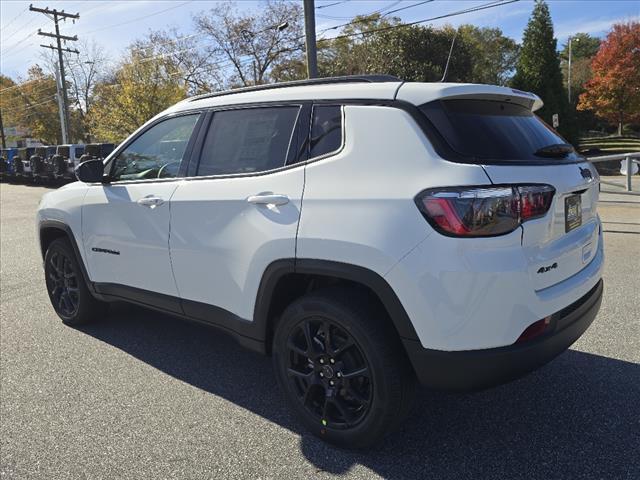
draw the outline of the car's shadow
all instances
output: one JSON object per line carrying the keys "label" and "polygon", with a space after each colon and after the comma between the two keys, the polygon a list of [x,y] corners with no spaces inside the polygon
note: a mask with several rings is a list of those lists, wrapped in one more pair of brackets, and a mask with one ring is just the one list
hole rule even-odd
{"label": "car's shadow", "polygon": [[337,474],[345,473],[354,465],[359,464],[386,478],[565,478],[640,478],[640,365],[570,350],[542,369],[518,381],[487,391],[471,394],[449,394],[420,391],[415,412],[408,421],[374,450],[367,452],[347,452],[330,447],[303,431],[289,413],[275,384],[270,359],[242,349],[231,338],[218,331],[138,308],[118,305],[108,319],[82,329],[85,333],[114,346],[172,376],[215,395],[220,396],[301,435],[301,451],[318,469]]}

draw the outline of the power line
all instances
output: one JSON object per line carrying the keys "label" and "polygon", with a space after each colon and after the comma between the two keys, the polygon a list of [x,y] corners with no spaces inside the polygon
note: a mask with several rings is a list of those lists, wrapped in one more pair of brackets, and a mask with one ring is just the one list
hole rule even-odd
{"label": "power line", "polygon": [[316,7],[317,11],[318,10],[345,3],[349,0],[340,0],[342,1],[338,1],[328,4],[321,5]]}
{"label": "power line", "polygon": [[177,5],[158,11],[154,13],[135,18],[130,20],[92,30],[83,32],[80,32],[81,35],[85,35],[94,33],[109,29],[118,27],[133,23],[144,19],[152,17],[180,7],[189,3],[191,3],[196,0],[188,0]]}
{"label": "power line", "polygon": [[[390,9],[401,3],[401,0],[394,0],[389,5],[376,9],[371,12],[361,15],[368,16],[378,14],[385,12],[385,10]],[[317,14],[318,17],[336,20],[344,20],[349,19],[354,17],[351,16],[343,16],[327,15]]]}
{"label": "power line", "polygon": [[5,30],[18,18],[25,12],[28,10],[28,7],[26,7],[21,11],[1,29]]}
{"label": "power line", "polygon": [[[424,4],[433,2],[435,0],[423,0],[421,2],[386,12],[379,18],[385,17],[393,13],[404,10],[416,7]],[[355,20],[339,25],[331,27],[326,28],[317,33],[323,33],[327,31],[333,30],[347,26],[352,25],[359,23],[363,23],[367,22],[366,17],[365,19]],[[374,12],[364,16],[368,17],[381,12]]]}
{"label": "power line", "polygon": [[458,11],[429,18],[402,24],[383,27],[366,31],[367,32],[357,32],[338,35],[334,37],[319,39],[322,40],[333,40],[352,37],[365,34],[369,34],[409,27],[415,25],[427,22],[451,17],[474,12],[517,2],[520,0],[499,0],[499,1],[468,8]]}
{"label": "power line", "polygon": [[49,103],[56,101],[55,97],[35,104],[32,104],[26,107],[20,107],[7,110],[3,110],[3,113],[9,113],[17,111],[22,111],[29,110],[36,107]]}
{"label": "power line", "polygon": [[[5,26],[2,30],[2,32],[5,38],[8,38],[12,36],[16,33],[24,29],[35,22],[38,19],[34,18],[30,18],[27,22],[21,25],[19,25],[10,32],[7,32]],[[21,12],[20,16],[24,12],[28,10],[28,6]]]}
{"label": "power line", "polygon": [[0,94],[1,93],[18,88],[20,88],[28,84],[40,81],[40,79],[35,79],[33,80],[27,81],[22,83],[13,85],[14,86],[3,88],[5,89],[0,90]]}
{"label": "power line", "polygon": [[419,6],[424,4],[433,2],[435,0],[424,0],[414,4],[389,11],[385,12],[383,16],[387,16],[393,13],[394,13]]}
{"label": "power line", "polygon": [[37,34],[38,30],[34,30],[23,38],[15,43],[8,46],[2,51],[2,55],[6,57],[6,52],[13,49],[31,37]]}

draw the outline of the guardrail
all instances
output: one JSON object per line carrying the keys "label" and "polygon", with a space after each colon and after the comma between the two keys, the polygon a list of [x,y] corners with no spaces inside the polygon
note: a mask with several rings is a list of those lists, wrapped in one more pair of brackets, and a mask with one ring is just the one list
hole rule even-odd
{"label": "guardrail", "polygon": [[[626,160],[626,191],[632,192],[632,189],[633,163],[640,165],[640,152],[633,153],[629,153],[592,157],[586,159],[593,163],[618,160]],[[621,188],[625,188],[625,187],[615,183],[601,180],[601,183]]]}

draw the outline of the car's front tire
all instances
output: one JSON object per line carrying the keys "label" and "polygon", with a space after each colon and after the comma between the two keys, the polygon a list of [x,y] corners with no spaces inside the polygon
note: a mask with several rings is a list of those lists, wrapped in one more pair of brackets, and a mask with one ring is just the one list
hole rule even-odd
{"label": "car's front tire", "polygon": [[355,291],[332,288],[320,292],[308,294],[292,303],[283,313],[277,326],[273,343],[273,358],[278,382],[296,414],[310,431],[327,442],[346,448],[367,448],[377,443],[394,427],[400,424],[410,409],[415,388],[415,377],[402,348],[396,332],[381,308],[376,308],[369,297]]}
{"label": "car's front tire", "polygon": [[103,317],[108,312],[108,304],[95,299],[87,287],[75,254],[69,241],[65,238],[58,238],[49,245],[45,255],[45,277],[47,289],[52,306],[64,323],[74,326],[85,324]]}

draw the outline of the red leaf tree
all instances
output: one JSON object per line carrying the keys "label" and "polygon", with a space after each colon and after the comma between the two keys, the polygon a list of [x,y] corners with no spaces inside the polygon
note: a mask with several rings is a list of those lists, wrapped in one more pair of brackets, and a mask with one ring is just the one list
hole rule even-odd
{"label": "red leaf tree", "polygon": [[614,124],[618,123],[618,135],[622,135],[622,127],[625,122],[631,122],[640,121],[640,21],[630,21],[625,23],[614,24],[611,31],[601,45],[591,64],[593,76],[585,85],[586,91],[579,96],[578,110],[591,110],[599,117]]}

